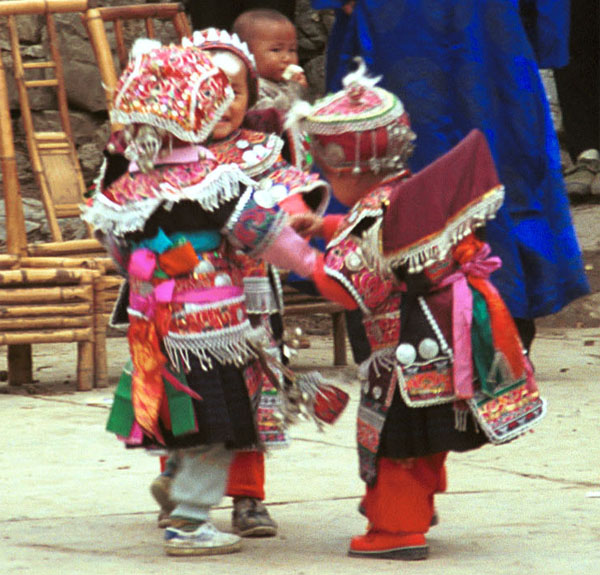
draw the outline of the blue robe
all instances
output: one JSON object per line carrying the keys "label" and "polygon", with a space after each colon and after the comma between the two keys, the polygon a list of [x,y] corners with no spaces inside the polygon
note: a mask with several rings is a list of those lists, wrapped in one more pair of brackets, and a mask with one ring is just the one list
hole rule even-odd
{"label": "blue robe", "polygon": [[[558,67],[566,64],[568,55],[569,0],[520,0],[475,0],[358,0],[351,17],[337,9],[336,22],[329,39],[327,59],[327,86],[330,91],[340,90],[342,77],[353,67],[352,60],[355,55],[363,56],[372,75],[382,75],[380,85],[398,95],[408,111],[417,139],[411,167],[415,171],[424,167],[456,144],[473,128],[479,128],[487,137],[501,180],[506,188],[506,200],[496,219],[487,225],[487,240],[503,261],[503,267],[491,277],[514,317],[531,319],[556,312],[573,300],[589,292],[562,178],[558,145],[538,67]],[[342,0],[313,0],[313,8],[342,8]]]}

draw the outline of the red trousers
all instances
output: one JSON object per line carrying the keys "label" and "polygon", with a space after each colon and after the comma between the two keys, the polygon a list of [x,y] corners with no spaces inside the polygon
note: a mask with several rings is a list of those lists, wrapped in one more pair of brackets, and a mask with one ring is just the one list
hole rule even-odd
{"label": "red trousers", "polygon": [[371,487],[367,486],[367,490],[362,502],[371,530],[396,534],[415,533],[424,533],[428,531],[434,510],[434,494],[445,491],[446,487],[446,476],[444,462],[447,454],[445,452],[429,456],[408,460],[399,460],[380,458],[378,462],[378,473],[375,485]]}
{"label": "red trousers", "polygon": [[265,498],[264,483],[265,485],[265,476],[264,453],[257,451],[240,451],[235,453],[229,469],[229,474],[226,495],[233,497],[250,497],[262,500]]}
{"label": "red trousers", "polygon": [[[265,476],[264,453],[257,451],[242,451],[236,452],[230,466],[226,495],[233,497],[250,497],[264,500],[265,496],[264,486],[265,482]],[[164,471],[167,458],[165,455],[160,458],[160,466],[161,472]]]}

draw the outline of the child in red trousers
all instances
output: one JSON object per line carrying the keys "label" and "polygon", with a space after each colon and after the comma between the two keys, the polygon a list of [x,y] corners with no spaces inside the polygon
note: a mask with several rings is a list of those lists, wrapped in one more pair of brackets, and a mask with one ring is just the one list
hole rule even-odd
{"label": "child in red trousers", "polygon": [[360,508],[369,521],[367,532],[351,539],[350,556],[413,560],[428,557],[426,534],[434,518],[434,495],[446,489],[444,462],[449,451],[468,451],[487,443],[503,443],[519,436],[546,413],[512,318],[488,277],[501,264],[474,232],[495,214],[503,202],[503,188],[499,183],[484,135],[475,131],[445,155],[414,176],[405,168],[415,137],[402,104],[393,94],[375,86],[378,81],[367,77],[361,61],[358,70],[344,79],[345,89],[308,106],[296,107],[296,120],[311,137],[313,154],[339,201],[352,208],[345,216],[295,216],[293,226],[305,235],[321,235],[329,242],[311,277],[323,295],[351,309],[360,308],[372,354],[360,367],[361,393],[357,427],[360,474],[367,486]]}

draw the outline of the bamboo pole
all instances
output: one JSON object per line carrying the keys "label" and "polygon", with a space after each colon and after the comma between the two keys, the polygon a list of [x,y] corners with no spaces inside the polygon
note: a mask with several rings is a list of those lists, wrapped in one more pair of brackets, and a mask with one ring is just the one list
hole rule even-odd
{"label": "bamboo pole", "polygon": [[88,303],[72,304],[60,304],[56,305],[50,304],[42,306],[15,306],[0,308],[0,318],[10,318],[14,320],[25,317],[64,316],[80,316],[93,314],[94,309],[92,300]]}
{"label": "bamboo pole", "polygon": [[107,304],[108,294],[106,289],[107,276],[98,277],[94,284],[94,334],[95,338],[94,345],[94,374],[95,386],[100,388],[108,386],[108,374],[106,344],[107,328],[108,322],[104,314],[104,310]]}
{"label": "bamboo pole", "polygon": [[184,11],[180,11],[173,19],[173,24],[175,28],[177,34],[180,39],[184,37],[191,36],[192,32],[191,26],[189,21]]}
{"label": "bamboo pole", "polygon": [[171,2],[169,3],[149,4],[145,4],[122,6],[110,6],[98,8],[103,20],[106,22],[120,20],[137,20],[147,18],[152,18],[169,19],[175,17],[177,14],[186,11],[182,2]]}
{"label": "bamboo pole", "polygon": [[14,0],[9,2],[0,2],[0,16],[15,15],[40,14],[49,13],[62,13],[84,11],[88,8],[88,0]]}
{"label": "bamboo pole", "polygon": [[61,317],[54,316],[52,317],[30,318],[23,317],[6,319],[0,319],[0,331],[8,332],[16,332],[29,331],[41,329],[55,329],[78,328],[89,327],[93,317],[89,316]]}
{"label": "bamboo pole", "polygon": [[155,29],[153,20],[151,18],[147,17],[145,20],[146,36],[149,38],[154,38],[155,36]]}
{"label": "bamboo pole", "polygon": [[92,389],[94,384],[94,346],[93,342],[87,341],[82,341],[78,343],[77,370],[77,391],[88,391]]}
{"label": "bamboo pole", "polygon": [[52,330],[29,332],[0,333],[0,345],[14,345],[31,344],[54,343],[69,343],[79,341],[93,341],[93,327],[78,329],[70,329]]}
{"label": "bamboo pole", "polygon": [[[93,286],[74,287],[27,288],[19,289],[0,289],[0,305],[31,304],[35,304],[53,302],[58,302],[62,303],[82,300],[86,301],[90,301],[93,291]],[[3,312],[0,309],[0,317]]]}
{"label": "bamboo pole", "polygon": [[52,256],[76,254],[82,255],[82,252],[95,252],[106,255],[106,251],[102,244],[95,239],[90,238],[86,239],[50,242],[46,243],[32,244],[29,247],[29,253],[33,256],[40,256],[45,255]]}
{"label": "bamboo pole", "polygon": [[111,109],[114,89],[118,81],[113,59],[104,24],[100,11],[97,9],[90,9],[84,14],[83,18],[93,49],[98,65],[105,94],[106,106],[107,111]]}
{"label": "bamboo pole", "polygon": [[[14,75],[18,91],[22,120],[24,127],[31,165],[39,188],[52,237],[56,240],[62,240],[62,234],[56,218],[50,208],[52,200],[34,138],[35,130],[27,90],[25,86],[25,80],[17,25],[14,16],[10,15],[7,19],[14,70]],[[16,1],[3,4],[16,4]]]}
{"label": "bamboo pole", "polygon": [[0,132],[0,150],[6,219],[7,250],[10,254],[25,255],[27,247],[27,242],[23,212],[14,145],[14,141],[4,63],[0,52],[0,124],[2,128]]}
{"label": "bamboo pole", "polygon": [[75,268],[98,269],[104,273],[108,270],[112,271],[115,267],[114,262],[108,256],[104,257],[99,257],[94,255],[86,256],[80,256],[76,257],[69,255],[67,257],[45,256],[32,256],[24,257],[19,260],[23,268]]}
{"label": "bamboo pole", "polygon": [[19,263],[19,259],[16,255],[8,254],[0,254],[0,269],[13,269],[17,267]]}
{"label": "bamboo pole", "polygon": [[124,38],[124,31],[123,24],[122,20],[114,20],[113,25],[114,32],[117,54],[121,71],[127,66],[128,60],[128,50]]}
{"label": "bamboo pole", "polygon": [[45,283],[56,282],[71,283],[76,282],[91,283],[93,277],[92,270],[78,269],[68,269],[34,269],[6,270],[0,271],[0,284],[8,285],[28,283]]}

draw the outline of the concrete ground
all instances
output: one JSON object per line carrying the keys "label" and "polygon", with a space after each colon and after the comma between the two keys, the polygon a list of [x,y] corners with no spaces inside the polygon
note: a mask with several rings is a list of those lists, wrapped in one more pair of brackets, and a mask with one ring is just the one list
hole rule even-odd
{"label": "concrete ground", "polygon": [[[533,355],[538,381],[550,407],[546,418],[535,431],[506,446],[488,447],[466,454],[452,454],[448,461],[449,491],[436,499],[441,523],[429,532],[430,559],[412,563],[348,558],[346,554],[350,537],[363,531],[366,523],[356,510],[363,487],[358,477],[354,435],[358,392],[354,367],[332,368],[332,349],[327,337],[311,337],[311,347],[294,360],[297,367],[319,368],[352,395],[351,403],[336,425],[321,434],[308,421],[293,428],[291,448],[272,452],[267,460],[267,503],[280,528],[277,538],[245,541],[241,554],[203,558],[168,558],[162,550],[162,533],[156,526],[157,509],[147,488],[158,470],[157,458],[138,451],[126,451],[104,428],[113,389],[73,393],[74,345],[34,346],[36,375],[42,383],[19,393],[0,393],[0,502],[0,574],[62,574],[92,575],[189,573],[285,575],[395,573],[461,575],[502,574],[595,575],[600,572],[600,445],[598,441],[600,393],[600,340],[598,328],[570,328],[546,326],[540,329]],[[584,207],[585,224],[577,227],[585,250],[598,249],[596,214]],[[114,382],[127,353],[124,338],[109,339],[110,374]],[[225,499],[213,516],[218,528],[230,529],[231,502]],[[5,369],[5,350],[0,349],[0,371]]]}

